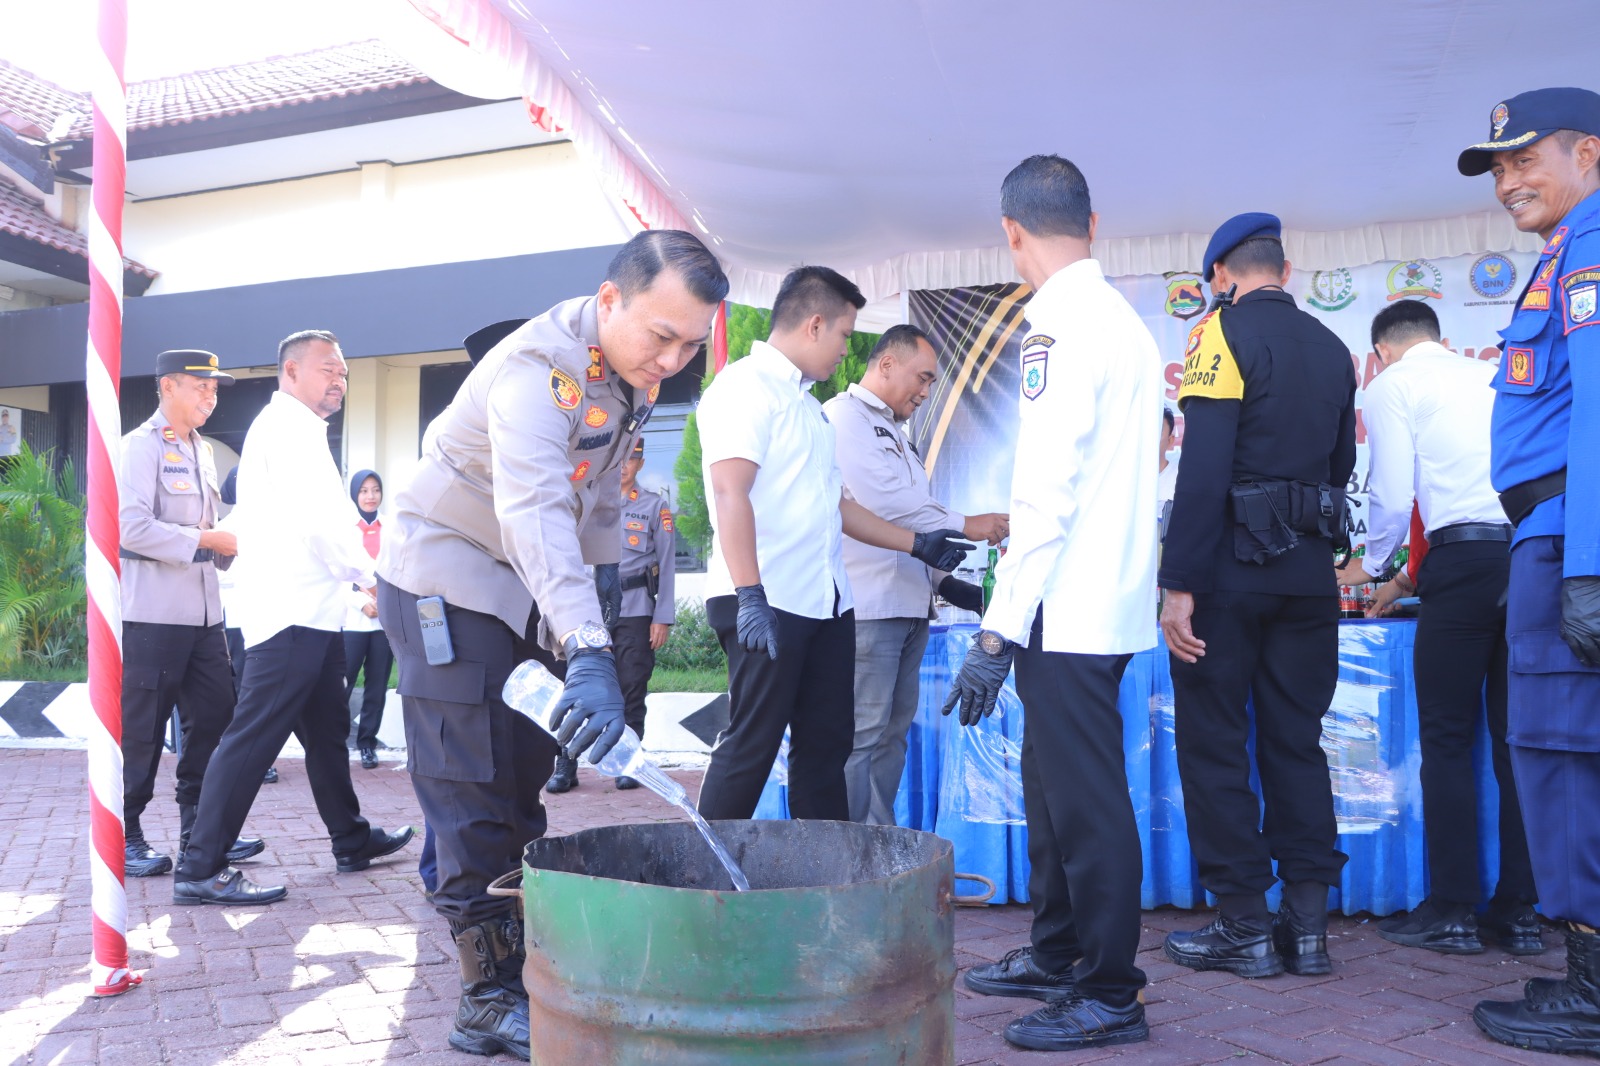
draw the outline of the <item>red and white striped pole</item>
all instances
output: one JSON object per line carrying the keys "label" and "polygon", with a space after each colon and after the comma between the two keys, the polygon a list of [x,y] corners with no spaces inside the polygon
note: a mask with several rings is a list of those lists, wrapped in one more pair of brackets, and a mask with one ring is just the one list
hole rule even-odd
{"label": "red and white striped pole", "polygon": [[90,87],[93,102],[92,205],[87,235],[90,289],[86,384],[88,402],[86,578],[90,701],[94,715],[88,744],[93,936],[92,971],[94,996],[119,995],[141,982],[128,968],[122,777],[122,675],[118,468],[121,436],[119,399],[123,285],[122,227],[126,172],[126,90],[123,74],[127,35],[127,0],[98,0],[98,42]]}

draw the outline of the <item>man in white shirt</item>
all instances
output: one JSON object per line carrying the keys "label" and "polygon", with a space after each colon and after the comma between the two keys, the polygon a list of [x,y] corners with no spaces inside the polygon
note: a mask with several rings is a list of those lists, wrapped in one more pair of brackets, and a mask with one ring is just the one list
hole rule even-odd
{"label": "man in white shirt", "polygon": [[1083,174],[1071,162],[1054,155],[1029,157],[1006,177],[1001,194],[1002,224],[1018,274],[1036,290],[1028,305],[1012,494],[1010,548],[998,567],[994,595],[944,708],[946,714],[959,702],[964,726],[992,712],[1013,660],[1026,719],[1021,762],[1034,914],[1030,945],[966,974],[965,983],[976,992],[1046,999],[1049,1005],[1006,1026],[1007,1041],[1032,1049],[1062,1050],[1146,1040],[1149,1032],[1139,997],[1146,975],[1134,964],[1140,935],[1141,847],[1126,778],[1117,695],[1131,654],[1155,645],[1156,509],[1156,442],[1147,428],[1160,412],[1160,365],[1153,337],[1126,300],[1108,283],[1090,251],[1096,223]]}
{"label": "man in white shirt", "polygon": [[[927,642],[933,590],[960,608],[982,614],[982,590],[902,553],[879,548],[845,537],[842,554],[855,600],[855,743],[845,769],[851,821],[895,825],[894,803],[904,768],[908,731],[918,706],[920,666]],[[887,330],[870,353],[864,378],[822,406],[836,434],[836,457],[846,495],[888,522],[910,528],[945,526],[961,529],[966,537],[998,544],[1008,533],[1007,515],[997,514],[963,516],[933,499],[923,463],[902,427],[926,398],[938,372],[937,355],[925,332],[903,323]]]}
{"label": "man in white shirt", "polygon": [[293,333],[279,345],[279,388],[247,433],[238,474],[240,506],[231,517],[242,554],[251,557],[250,577],[237,591],[247,604],[242,627],[248,654],[237,706],[205,773],[194,829],[174,877],[174,904],[261,904],[283,899],[287,888],[257,886],[225,861],[267,771],[291,732],[300,739],[317,810],[328,830],[338,872],[356,872],[403,847],[414,835],[411,826],[390,834],[363,819],[350,777],[342,627],[349,584],[374,588],[373,562],[357,534],[356,511],[328,447],[326,419],[341,407],[348,373],[336,336],[324,330]]}
{"label": "man in white shirt", "polygon": [[[1536,954],[1542,950],[1534,880],[1507,743],[1507,655],[1505,606],[1512,529],[1490,480],[1490,426],[1496,369],[1445,349],[1435,311],[1420,301],[1402,300],[1382,310],[1371,324],[1374,349],[1386,368],[1366,388],[1364,414],[1369,450],[1369,527],[1365,559],[1352,559],[1339,573],[1340,584],[1362,584],[1383,574],[1407,533],[1414,500],[1427,530],[1428,550],[1417,579],[1424,602],[1415,637],[1414,667],[1422,761],[1420,773],[1429,875],[1429,896],[1413,912],[1381,922],[1379,936],[1397,943],[1449,954],[1481,953],[1480,927],[1490,930],[1513,954]],[[1481,898],[1474,743],[1485,703],[1494,769],[1499,788],[1499,884],[1482,919],[1474,913]],[[1389,589],[1408,583],[1398,574]]]}
{"label": "man in white shirt", "polygon": [[844,357],[863,298],[854,284],[829,268],[808,266],[786,275],[774,303],[770,339],[718,374],[698,405],[702,465],[714,534],[707,579],[707,616],[729,658],[730,724],[717,741],[698,799],[699,812],[709,819],[747,819],[753,814],[787,727],[791,732],[788,803],[794,817],[844,820],[850,816],[843,771],[854,737],[852,674],[854,623],[852,591],[843,563],[842,535],[914,556],[938,569],[951,570],[970,547],[950,528],[915,534],[879,519],[843,494],[831,426],[809,386],[830,376]]}

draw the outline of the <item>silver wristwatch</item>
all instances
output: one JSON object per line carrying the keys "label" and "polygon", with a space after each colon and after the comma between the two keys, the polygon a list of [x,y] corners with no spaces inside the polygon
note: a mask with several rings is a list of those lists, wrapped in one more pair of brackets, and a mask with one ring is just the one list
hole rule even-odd
{"label": "silver wristwatch", "polygon": [[564,643],[564,650],[569,658],[578,651],[605,649],[612,644],[612,639],[607,629],[601,624],[594,622],[586,622],[570,635]]}

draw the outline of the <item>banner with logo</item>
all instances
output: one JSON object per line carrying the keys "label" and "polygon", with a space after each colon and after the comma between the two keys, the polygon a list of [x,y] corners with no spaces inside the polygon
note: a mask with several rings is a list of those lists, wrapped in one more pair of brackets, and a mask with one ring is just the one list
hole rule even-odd
{"label": "banner with logo", "polygon": [[[975,288],[912,291],[909,295],[910,320],[933,336],[940,351],[940,378],[911,423],[912,439],[928,466],[935,495],[958,511],[969,514],[1005,510],[1009,507],[1017,405],[1025,391],[1073,387],[1068,367],[1021,367],[1020,350],[1029,289],[1020,283]],[[1432,260],[1389,262],[1292,275],[1287,288],[1301,306],[1329,326],[1349,346],[1358,381],[1357,408],[1363,405],[1363,389],[1382,368],[1370,344],[1370,323],[1378,311],[1398,299],[1424,300],[1438,313],[1445,344],[1463,357],[1499,365],[1498,330],[1504,325],[1538,255],[1531,253],[1489,253]],[[1208,289],[1197,274],[1185,272],[1110,279],[1149,326],[1163,358],[1163,396],[1178,418],[1177,442],[1181,456],[1182,419],[1174,404],[1188,331],[1206,307]],[[1350,486],[1357,543],[1365,541],[1367,465],[1364,425],[1357,421],[1358,461]],[[1052,362],[1068,354],[1051,352]]]}

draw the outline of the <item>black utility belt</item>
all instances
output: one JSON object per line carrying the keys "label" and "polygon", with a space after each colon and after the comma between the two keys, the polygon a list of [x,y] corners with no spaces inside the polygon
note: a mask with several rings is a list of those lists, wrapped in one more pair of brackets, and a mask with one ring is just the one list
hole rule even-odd
{"label": "black utility belt", "polygon": [[1430,549],[1454,543],[1467,542],[1493,542],[1508,543],[1512,540],[1514,529],[1510,524],[1486,523],[1459,523],[1428,532],[1426,538]]}
{"label": "black utility belt", "polygon": [[1565,468],[1551,474],[1522,483],[1499,494],[1499,499],[1508,518],[1513,526],[1519,525],[1538,505],[1566,492],[1567,472]]}
{"label": "black utility belt", "polygon": [[1239,561],[1261,566],[1295,548],[1303,536],[1329,539],[1335,549],[1347,549],[1349,545],[1349,518],[1344,487],[1323,483],[1270,479],[1235,482],[1228,491],[1234,528],[1234,556]]}
{"label": "black utility belt", "polygon": [[656,597],[659,591],[660,573],[660,564],[652,564],[646,570],[640,573],[621,578],[620,583],[621,590],[626,591],[639,588],[645,588],[652,599]]}
{"label": "black utility belt", "polygon": [[[213,549],[201,549],[195,551],[192,559],[193,563],[215,562],[215,553]],[[156,562],[161,562],[143,555],[119,546],[119,557],[125,559]]]}
{"label": "black utility belt", "polygon": [[624,591],[640,588],[647,587],[648,583],[648,575],[644,573],[636,575],[622,578],[620,584],[621,589]]}

